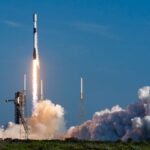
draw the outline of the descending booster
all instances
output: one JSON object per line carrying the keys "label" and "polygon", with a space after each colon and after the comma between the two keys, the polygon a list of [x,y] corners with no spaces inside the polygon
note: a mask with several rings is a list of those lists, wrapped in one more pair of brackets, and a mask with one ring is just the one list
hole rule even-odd
{"label": "descending booster", "polygon": [[33,15],[33,44],[34,42],[33,47],[33,59],[37,59],[38,57],[38,52],[37,39],[37,15],[35,12]]}

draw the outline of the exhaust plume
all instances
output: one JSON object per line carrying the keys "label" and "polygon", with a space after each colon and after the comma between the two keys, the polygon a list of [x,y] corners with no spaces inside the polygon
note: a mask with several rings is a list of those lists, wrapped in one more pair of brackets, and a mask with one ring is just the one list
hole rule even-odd
{"label": "exhaust plume", "polygon": [[64,111],[64,110],[61,106],[57,104],[58,105],[53,104],[51,101],[45,100],[44,101],[38,102],[37,107],[34,113],[30,119],[29,120],[29,127],[31,131],[32,135],[31,133],[30,138],[35,139],[51,139],[55,137],[56,135],[61,134],[65,131]]}
{"label": "exhaust plume", "polygon": [[[64,112],[64,108],[61,106],[57,104],[56,105],[49,100],[43,100],[45,101],[38,102],[37,105],[36,109],[34,113],[31,118],[28,118],[29,135],[29,139],[47,139],[60,138],[63,133],[65,132],[66,128],[65,129]],[[9,122],[6,128],[0,128],[0,138],[4,138],[21,139],[25,139],[25,134],[23,126],[21,125],[14,124],[13,122]]]}
{"label": "exhaust plume", "polygon": [[38,66],[38,59],[33,59],[33,69],[32,67],[33,71],[33,79],[32,80],[33,84],[32,82],[33,88],[33,93],[32,91],[33,98],[32,102],[33,106],[32,112],[34,112],[36,110],[36,106],[38,101],[38,73],[39,75]]}
{"label": "exhaust plume", "polygon": [[126,141],[131,138],[131,139],[136,140],[149,140],[150,138],[150,86],[146,86],[138,90],[138,96],[140,100],[133,104],[128,105],[126,109],[122,109],[118,104],[110,109],[106,109],[95,113],[92,119],[84,122],[83,124],[76,126],[70,128],[67,132],[67,137],[72,137],[80,139],[95,140],[110,141],[114,141],[119,140]]}

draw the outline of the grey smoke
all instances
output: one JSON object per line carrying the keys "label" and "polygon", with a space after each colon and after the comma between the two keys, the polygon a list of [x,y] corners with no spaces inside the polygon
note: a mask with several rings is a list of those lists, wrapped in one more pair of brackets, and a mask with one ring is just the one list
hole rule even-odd
{"label": "grey smoke", "polygon": [[129,139],[129,138],[135,140],[149,140],[150,138],[150,86],[146,86],[138,90],[138,95],[139,99],[136,103],[128,105],[126,109],[122,109],[118,104],[110,109],[106,109],[95,113],[92,118],[92,119],[87,121],[80,125],[72,127],[68,130],[67,135],[68,137],[72,137],[80,139],[96,140],[109,141],[113,141],[120,140],[125,141]]}

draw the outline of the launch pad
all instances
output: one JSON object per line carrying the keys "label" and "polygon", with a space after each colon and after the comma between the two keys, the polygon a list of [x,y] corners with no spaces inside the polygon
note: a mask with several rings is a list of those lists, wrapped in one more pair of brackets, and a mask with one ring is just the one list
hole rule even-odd
{"label": "launch pad", "polygon": [[24,75],[24,87],[23,91],[17,91],[15,94],[14,99],[8,99],[4,101],[7,102],[13,102],[14,104],[14,120],[15,124],[21,125],[22,124],[24,128],[25,134],[25,139],[28,139],[29,131],[29,130],[27,122],[27,115],[25,114],[26,100],[26,75]]}

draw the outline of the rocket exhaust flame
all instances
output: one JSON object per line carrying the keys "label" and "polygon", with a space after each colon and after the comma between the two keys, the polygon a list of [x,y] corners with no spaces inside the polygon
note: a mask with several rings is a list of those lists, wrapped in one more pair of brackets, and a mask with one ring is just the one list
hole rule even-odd
{"label": "rocket exhaust flame", "polygon": [[32,82],[33,86],[33,94],[32,92],[33,98],[33,113],[35,111],[37,102],[38,100],[38,71],[37,62],[38,60],[37,59],[33,59],[33,80],[32,78],[33,84]]}

